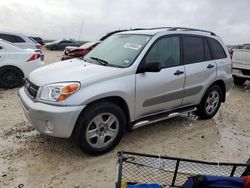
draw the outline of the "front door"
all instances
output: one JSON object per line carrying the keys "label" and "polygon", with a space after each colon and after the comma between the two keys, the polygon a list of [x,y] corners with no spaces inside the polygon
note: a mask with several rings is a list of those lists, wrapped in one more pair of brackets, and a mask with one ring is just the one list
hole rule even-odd
{"label": "front door", "polygon": [[181,63],[180,48],[180,40],[179,36],[169,36],[162,37],[155,42],[149,50],[143,59],[142,63],[144,64],[152,62],[160,62],[162,65],[162,70],[159,72],[148,72],[140,73],[136,74],[136,104],[135,108],[136,113],[135,115],[136,119],[140,118],[140,117],[154,113],[172,109],[180,106],[181,105],[184,93],[184,84],[185,76],[184,67]]}

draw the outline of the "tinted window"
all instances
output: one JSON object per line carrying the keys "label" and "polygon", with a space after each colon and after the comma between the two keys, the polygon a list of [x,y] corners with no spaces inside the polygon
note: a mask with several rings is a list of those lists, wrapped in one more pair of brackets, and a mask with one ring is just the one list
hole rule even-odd
{"label": "tinted window", "polygon": [[213,39],[209,38],[207,38],[208,43],[209,45],[214,59],[219,59],[226,58],[226,54],[223,48],[220,44],[220,43]]}
{"label": "tinted window", "polygon": [[59,44],[63,44],[68,42],[66,41],[63,41],[59,42]]}
{"label": "tinted window", "polygon": [[15,42],[15,36],[11,35],[4,34],[0,34],[0,38],[1,38],[7,41],[11,42]]}
{"label": "tinted window", "polygon": [[184,63],[187,64],[200,62],[204,61],[204,56],[203,39],[201,37],[189,36],[184,36],[183,39],[184,57]]}
{"label": "tinted window", "polygon": [[212,60],[212,56],[210,52],[210,50],[208,46],[207,42],[204,38],[203,43],[204,41],[204,47],[205,57],[205,61],[207,61]]}
{"label": "tinted window", "polygon": [[15,41],[16,43],[20,43],[25,42],[21,37],[17,36],[15,36]]}
{"label": "tinted window", "polygon": [[17,36],[6,34],[0,34],[0,38],[1,38],[7,41],[15,43],[25,42],[22,38]]}
{"label": "tinted window", "polygon": [[242,49],[245,49],[250,50],[250,45],[243,45]]}
{"label": "tinted window", "polygon": [[161,39],[155,43],[148,53],[147,54],[145,58],[145,62],[159,62],[161,63],[163,68],[175,66],[180,64],[180,44],[179,37],[175,36],[173,37],[168,37]]}

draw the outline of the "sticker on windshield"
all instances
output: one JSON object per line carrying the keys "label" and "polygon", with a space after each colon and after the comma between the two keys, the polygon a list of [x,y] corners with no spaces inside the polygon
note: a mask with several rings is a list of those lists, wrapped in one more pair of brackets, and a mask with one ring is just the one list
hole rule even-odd
{"label": "sticker on windshield", "polygon": [[126,48],[134,50],[139,50],[140,49],[142,45],[141,45],[134,43],[126,43],[124,46],[124,48]]}
{"label": "sticker on windshield", "polygon": [[126,59],[127,60],[124,60],[125,65],[126,64],[129,64],[130,62],[130,61]]}

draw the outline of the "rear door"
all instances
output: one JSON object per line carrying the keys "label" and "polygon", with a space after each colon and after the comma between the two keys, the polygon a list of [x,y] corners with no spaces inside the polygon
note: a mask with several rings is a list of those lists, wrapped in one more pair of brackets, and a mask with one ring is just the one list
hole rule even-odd
{"label": "rear door", "polygon": [[216,62],[213,58],[211,54],[209,46],[207,41],[204,37],[195,35],[182,35],[183,43],[183,58],[186,75],[184,90],[184,96],[182,104],[184,105],[197,104],[199,103],[203,95],[205,89],[211,84],[215,81],[216,77],[217,67]]}
{"label": "rear door", "polygon": [[148,52],[143,59],[142,64],[153,62],[160,62],[162,65],[162,70],[159,72],[153,72],[137,73],[136,76],[136,113],[135,115],[137,119],[143,116],[158,112],[172,109],[180,106],[183,98],[184,90],[183,91],[185,75],[184,71],[184,67],[181,63],[180,53],[181,51],[181,45],[179,36],[175,35],[173,36],[166,36],[157,40],[151,47]]}

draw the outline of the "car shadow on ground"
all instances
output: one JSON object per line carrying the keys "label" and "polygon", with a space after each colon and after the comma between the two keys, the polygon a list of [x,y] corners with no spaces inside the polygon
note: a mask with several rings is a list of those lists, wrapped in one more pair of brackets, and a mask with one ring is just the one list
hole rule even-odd
{"label": "car shadow on ground", "polygon": [[[199,127],[205,121],[190,119],[186,117],[178,117],[171,119],[167,120],[142,127],[131,132],[126,132],[122,141],[118,146],[106,155],[116,155],[117,152],[121,150],[132,151],[137,151],[145,149],[145,145],[150,145],[159,144],[167,140],[174,139],[179,136],[181,136],[184,132],[189,131],[209,128],[208,124],[213,124],[212,120],[206,121],[205,126]],[[47,136],[39,133],[31,127],[27,121],[25,127],[21,129],[15,131],[15,139],[17,143],[23,144],[23,148],[29,153],[30,157],[34,156],[34,157],[43,155],[48,156],[48,155],[53,157],[60,158],[64,160],[70,159],[74,156],[75,157],[85,158],[94,157],[83,153],[77,145],[73,138],[66,139]]]}

